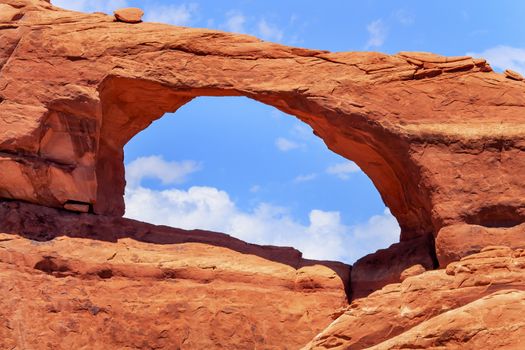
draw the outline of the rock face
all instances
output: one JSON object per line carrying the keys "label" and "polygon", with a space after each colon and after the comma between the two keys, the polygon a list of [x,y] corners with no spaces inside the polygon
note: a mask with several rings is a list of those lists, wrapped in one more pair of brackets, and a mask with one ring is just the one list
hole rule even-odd
{"label": "rock face", "polygon": [[364,297],[388,284],[400,282],[403,278],[403,273],[408,269],[417,266],[424,270],[431,270],[438,266],[434,256],[434,243],[431,237],[421,237],[394,244],[388,248],[379,250],[375,253],[367,255],[355,262],[352,268],[351,287],[351,295],[352,299]]}
{"label": "rock face", "polygon": [[523,349],[525,342],[525,323],[522,316],[525,311],[525,250],[513,250],[507,247],[487,247],[480,253],[463,258],[461,261],[449,264],[446,270],[430,271],[407,278],[401,283],[391,284],[365,298],[354,301],[340,317],[316,337],[305,349],[353,350],[372,349],[376,350],[397,349]]}
{"label": "rock face", "polygon": [[295,350],[304,345],[337,317],[336,311],[347,305],[346,287],[350,273],[349,267],[343,264],[304,260],[295,249],[250,245],[223,234],[200,231],[187,231],[145,224],[126,219],[83,214],[61,213],[57,210],[19,203],[1,203],[0,208],[0,295],[0,349],[286,349]]}
{"label": "rock face", "polygon": [[[75,348],[136,349],[298,349],[340,349],[475,348],[524,349],[525,330],[522,318],[525,307],[525,183],[525,80],[513,70],[496,75],[485,60],[468,57],[446,57],[428,53],[404,52],[394,55],[375,53],[335,53],[276,45],[245,35],[140,22],[142,13],[125,8],[112,16],[97,13],[89,15],[55,8],[47,0],[0,0],[0,282],[0,349],[68,349]],[[352,269],[344,264],[304,260],[296,249],[253,246],[224,234],[153,226],[122,218],[124,186],[123,147],[131,138],[167,112],[172,112],[199,96],[245,96],[275,107],[306,122],[331,150],[357,163],[370,177],[401,226],[401,242],[360,259]]]}
{"label": "rock face", "polygon": [[304,260],[295,249],[251,245],[219,233],[183,230],[146,224],[127,219],[99,215],[71,213],[24,203],[5,202],[0,204],[0,342],[0,348],[43,349],[257,349],[354,349],[523,349],[525,336],[525,250],[505,247],[485,247],[480,252],[452,263],[445,269],[423,272],[424,268],[417,265],[402,272],[403,282],[390,284],[348,305],[345,287],[349,284],[350,267],[339,263]]}
{"label": "rock face", "polygon": [[250,36],[148,23],[129,25],[102,14],[84,14],[58,9],[43,0],[0,0],[2,6],[0,48],[0,197],[25,201],[52,207],[88,210],[98,214],[121,216],[124,210],[123,198],[124,186],[123,147],[132,137],[166,112],[172,112],[198,96],[246,96],[291,114],[310,125],[331,150],[353,160],[369,175],[402,228],[401,241],[433,234],[438,244],[438,260],[445,262],[453,252],[446,250],[459,242],[439,239],[441,230],[462,225],[497,231],[493,245],[505,240],[509,229],[525,222],[525,188],[521,174],[525,166],[525,119],[525,83],[512,74],[495,74],[484,60],[467,57],[445,57],[433,54],[403,52],[396,55],[373,53],[338,53],[289,47],[261,41]]}

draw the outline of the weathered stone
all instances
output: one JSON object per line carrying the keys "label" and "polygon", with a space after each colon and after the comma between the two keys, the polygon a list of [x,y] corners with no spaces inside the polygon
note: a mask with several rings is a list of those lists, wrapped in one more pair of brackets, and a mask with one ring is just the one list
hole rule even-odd
{"label": "weathered stone", "polygon": [[408,268],[415,265],[421,266],[426,270],[430,270],[435,267],[433,242],[431,237],[423,237],[397,243],[392,245],[388,248],[379,250],[356,261],[352,268],[351,288],[352,294],[352,299],[362,298],[379,289],[391,283],[397,283],[402,281],[402,273]]}
{"label": "weathered stone", "polygon": [[304,349],[312,350],[411,349],[483,349],[488,348],[521,349],[524,341],[524,327],[521,315],[525,310],[524,296],[525,284],[525,254],[523,250],[513,250],[507,247],[490,247],[482,252],[466,257],[461,261],[452,263],[444,270],[429,271],[407,278],[401,283],[388,285],[365,298],[355,300],[340,317],[313,339]]}
{"label": "weathered stone", "polygon": [[348,265],[305,260],[296,249],[251,245],[224,234],[202,231],[189,231],[146,224],[127,219],[88,214],[78,214],[22,203],[0,203],[0,334],[0,349],[153,349],[298,349],[334,320],[334,311],[348,306],[346,291],[350,270]]}
{"label": "weathered stone", "polygon": [[459,260],[463,257],[469,255],[479,252],[486,246],[497,245],[511,246],[515,248],[525,248],[525,240],[523,239],[525,234],[525,224],[519,224],[509,227],[501,223],[504,228],[492,227],[487,227],[479,225],[475,225],[461,224],[448,226],[440,230],[436,239],[436,252],[437,258],[441,267],[445,267],[451,262]]}
{"label": "weathered stone", "polygon": [[15,8],[7,4],[4,4],[0,3],[0,22],[7,22],[12,21],[18,19],[20,12]]}
{"label": "weathered stone", "polygon": [[144,14],[144,12],[139,8],[122,8],[115,11],[114,10],[114,15],[117,20],[121,22],[130,23],[140,23]]}
{"label": "weathered stone", "polygon": [[69,203],[69,202],[64,205],[64,209],[75,212],[86,213],[88,213],[90,209],[90,205],[89,204],[73,203]]}
{"label": "weathered stone", "polygon": [[[525,165],[523,153],[525,141],[525,86],[520,82],[490,71],[485,61],[464,56],[447,57],[434,54],[405,52],[395,55],[368,52],[338,53],[289,47],[261,41],[253,37],[201,29],[191,29],[151,23],[128,27],[100,14],[84,14],[60,10],[41,0],[0,0],[0,4],[15,6],[23,23],[23,31],[15,18],[0,39],[1,88],[0,125],[11,125],[0,130],[0,154],[14,163],[24,179],[17,181],[0,169],[0,197],[21,200],[59,208],[69,201],[92,204],[94,213],[120,216],[124,211],[124,180],[123,147],[131,138],[165,113],[174,111],[198,96],[246,96],[294,115],[309,125],[331,150],[357,163],[372,180],[401,226],[402,241],[437,233],[446,226],[467,223],[479,213],[486,213],[493,208],[504,208],[503,216],[525,222],[525,187],[520,177]],[[42,31],[42,23],[61,23],[47,26]]]}
{"label": "weathered stone", "polygon": [[464,306],[439,315],[424,322],[400,335],[373,347],[367,348],[369,350],[421,349],[525,349],[525,323],[522,316],[525,311],[525,291],[515,290],[510,289],[497,292],[474,301]]}
{"label": "weathered stone", "polygon": [[523,81],[524,79],[522,75],[515,71],[508,69],[504,71],[504,74],[507,78],[519,81]]}
{"label": "weathered stone", "polygon": [[406,269],[401,273],[400,278],[400,282],[401,282],[410,277],[418,275],[428,270],[423,266],[419,264],[410,267]]}
{"label": "weathered stone", "polygon": [[[525,233],[525,186],[522,178],[525,167],[525,86],[518,72],[494,73],[487,61],[466,56],[446,57],[430,53],[402,52],[394,56],[369,52],[338,53],[281,46],[244,35],[150,23],[128,26],[100,13],[90,15],[57,9],[46,0],[0,0],[0,200],[0,242],[0,348],[65,348],[296,349],[313,339],[306,349],[500,348],[522,349],[525,278]],[[123,145],[166,112],[173,112],[198,96],[246,96],[293,115],[310,125],[331,150],[357,163],[368,174],[401,225],[401,242],[358,260],[353,269],[344,264],[304,260],[296,249],[255,246],[219,233],[159,227],[122,218],[124,185]],[[114,13],[118,21],[140,23],[143,12],[125,8]],[[439,265],[447,269],[424,272]],[[349,306],[347,296],[355,299]]]}

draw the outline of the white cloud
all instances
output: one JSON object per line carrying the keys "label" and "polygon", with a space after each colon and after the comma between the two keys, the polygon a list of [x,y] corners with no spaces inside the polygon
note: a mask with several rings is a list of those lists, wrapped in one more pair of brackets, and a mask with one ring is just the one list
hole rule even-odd
{"label": "white cloud", "polygon": [[281,151],[286,152],[291,150],[296,149],[301,147],[301,145],[295,142],[290,140],[283,137],[279,137],[275,142],[276,147]]}
{"label": "white cloud", "polygon": [[410,12],[406,10],[402,9],[401,9],[394,12],[394,18],[401,24],[405,26],[409,26],[413,24],[415,21],[415,16]]}
{"label": "white cloud", "polygon": [[360,172],[361,170],[354,162],[348,161],[344,161],[346,162],[339,163],[331,166],[326,169],[326,173],[337,176],[341,179],[345,180],[349,179],[349,174],[354,173]]}
{"label": "white cloud", "polygon": [[170,189],[158,191],[138,186],[134,188],[128,186],[126,190],[126,217],[148,222],[187,229],[202,229],[223,232],[251,243],[294,247],[302,251],[306,258],[343,261],[351,263],[364,255],[379,249],[384,248],[397,241],[399,237],[399,229],[397,222],[387,209],[383,214],[372,217],[368,222],[351,227],[343,224],[339,212],[325,211],[315,209],[310,212],[307,224],[303,224],[293,218],[286,209],[262,203],[250,212],[240,210],[227,193],[212,187],[192,187],[187,190]]}
{"label": "white cloud", "polygon": [[147,157],[140,157],[129,163],[126,167],[126,178],[128,185],[134,188],[140,185],[142,179],[147,178],[155,178],[160,180],[164,185],[181,183],[185,181],[188,175],[201,169],[200,163],[193,161],[183,161],[179,162],[173,161],[166,161],[160,156],[149,156]]}
{"label": "white cloud", "polygon": [[198,5],[194,3],[190,3],[188,4],[173,5],[151,6],[146,8],[144,20],[152,22],[158,22],[182,26],[186,26],[190,24],[198,8]]}
{"label": "white cloud", "polygon": [[368,24],[366,28],[369,34],[369,38],[366,45],[366,49],[374,47],[381,47],[386,39],[387,33],[387,28],[381,19],[378,19]]}
{"label": "white cloud", "polygon": [[116,9],[125,7],[129,7],[127,0],[78,0],[74,1],[68,0],[52,0],[52,5],[66,9],[83,12],[104,12],[110,14]]}
{"label": "white cloud", "polygon": [[167,162],[157,156],[140,158],[128,164],[126,170],[128,183],[125,196],[127,217],[156,224],[160,224],[187,229],[201,229],[224,232],[251,243],[294,247],[302,251],[306,258],[344,261],[350,263],[366,254],[385,247],[397,241],[399,237],[399,228],[397,222],[387,209],[382,215],[374,216],[364,223],[356,226],[343,225],[339,212],[333,211],[311,210],[307,224],[303,224],[292,217],[287,209],[264,203],[260,203],[253,211],[244,211],[239,209],[226,192],[213,187],[195,186],[185,190],[173,188],[162,190],[154,190],[141,186],[140,180],[145,177],[155,177],[166,183],[177,183],[183,181],[187,175],[199,168],[195,162]]}
{"label": "white cloud", "polygon": [[246,33],[245,28],[246,18],[241,12],[237,11],[230,11],[226,14],[227,18],[226,23],[225,22],[224,26],[227,31],[239,33]]}
{"label": "white cloud", "polygon": [[315,173],[310,173],[312,174],[300,175],[295,178],[294,177],[294,182],[298,183],[311,181],[317,178],[317,174]]}
{"label": "white cloud", "polygon": [[261,186],[257,185],[253,185],[250,189],[251,194],[252,193],[256,193],[260,191],[261,190]]}
{"label": "white cloud", "polygon": [[260,19],[258,23],[258,33],[260,37],[266,40],[273,41],[281,41],[283,38],[283,31],[275,25],[268,22],[264,19]]}
{"label": "white cloud", "polygon": [[[160,156],[140,157],[126,166],[127,185],[125,194],[126,210],[126,217],[152,223],[187,229],[201,229],[228,233],[233,236],[251,243],[293,247],[301,250],[306,258],[328,260],[337,260],[351,263],[364,255],[386,247],[398,240],[400,230],[396,220],[386,208],[384,214],[371,217],[367,222],[353,226],[343,224],[339,212],[314,209],[310,211],[307,224],[302,223],[291,215],[288,209],[260,202],[252,211],[241,210],[226,192],[213,187],[194,186],[186,190],[171,188],[160,190],[147,188],[141,184],[141,180],[146,177],[159,179],[165,184],[176,184],[185,181],[188,175],[200,169],[199,164],[193,161],[166,161]],[[314,178],[317,174],[303,175],[303,180]],[[339,164],[333,168],[340,172],[345,166]],[[255,186],[251,189],[254,193],[260,190],[260,186]]]}
{"label": "white cloud", "polygon": [[502,70],[509,69],[525,74],[525,48],[518,48],[507,46],[500,45],[486,50],[482,52],[478,53],[467,53],[467,55],[475,57],[481,57],[486,59],[494,68],[498,68]]}
{"label": "white cloud", "polygon": [[311,140],[312,138],[312,133],[313,135],[312,129],[309,125],[302,123],[300,124],[295,124],[291,130],[291,135],[292,135],[296,138],[306,141]]}

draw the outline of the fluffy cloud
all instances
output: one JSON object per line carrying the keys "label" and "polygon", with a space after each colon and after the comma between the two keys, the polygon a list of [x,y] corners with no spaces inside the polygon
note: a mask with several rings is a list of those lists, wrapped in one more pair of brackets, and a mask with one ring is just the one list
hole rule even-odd
{"label": "fluffy cloud", "polygon": [[413,24],[415,21],[415,16],[410,12],[406,10],[402,9],[398,10],[393,13],[394,18],[401,24],[405,26],[409,26]]}
{"label": "fluffy cloud", "polygon": [[337,176],[338,177],[343,180],[345,180],[349,179],[351,173],[356,173],[361,171],[361,170],[354,162],[350,161],[344,161],[346,162],[339,163],[331,166],[326,169],[326,173]]}
{"label": "fluffy cloud", "polygon": [[298,143],[283,137],[279,137],[275,142],[276,147],[281,151],[286,152],[295,149],[299,148],[302,146]]}
{"label": "fluffy cloud", "polygon": [[159,5],[146,8],[144,20],[146,21],[166,23],[174,25],[185,26],[190,24],[198,8],[198,5],[194,3],[189,4],[171,5]]}
{"label": "fluffy cloud", "polygon": [[241,12],[237,11],[229,11],[226,15],[227,19],[225,24],[224,25],[224,26],[227,31],[239,33],[246,33],[245,28],[246,18]]}
{"label": "fluffy cloud", "polygon": [[482,57],[488,60],[489,63],[495,68],[502,69],[500,70],[510,69],[514,70],[523,74],[525,74],[525,48],[518,48],[507,46],[501,46],[503,45],[491,48],[479,53],[467,53],[467,55],[477,57]]}
{"label": "fluffy cloud", "polygon": [[295,179],[294,177],[294,182],[298,183],[311,181],[317,178],[318,175],[316,173],[312,173],[310,174],[302,175],[298,175]]}
{"label": "fluffy cloud", "polygon": [[126,166],[126,179],[129,187],[135,188],[139,186],[143,178],[150,178],[159,179],[165,185],[181,183],[185,181],[188,175],[196,171],[200,170],[201,166],[198,162],[192,161],[183,161],[179,162],[171,161],[165,161],[162,156],[150,156],[137,158]]}
{"label": "fluffy cloud", "polygon": [[[152,163],[147,167],[140,167],[134,161],[127,166],[128,185],[126,189],[126,217],[153,223],[189,229],[197,228],[227,233],[238,238],[252,243],[294,247],[302,251],[305,257],[314,259],[333,260],[352,262],[363,255],[388,246],[399,239],[399,228],[395,219],[387,209],[382,215],[374,216],[364,223],[356,226],[343,225],[339,212],[333,211],[311,210],[306,225],[294,218],[287,209],[265,203],[261,203],[251,211],[241,210],[226,192],[212,187],[194,186],[186,190],[173,188],[162,190],[156,190],[143,187],[137,179],[157,174],[161,177],[166,175],[165,169],[173,165],[153,157],[162,170],[156,171],[150,170]],[[171,177],[168,180],[179,179],[187,175],[186,171],[179,171],[179,176]],[[131,175],[135,180],[129,181]]]}
{"label": "fluffy cloud", "polygon": [[283,31],[275,25],[266,21],[265,19],[260,19],[257,26],[258,28],[258,33],[260,37],[266,40],[273,41],[281,41],[283,38]]}
{"label": "fluffy cloud", "polygon": [[83,12],[100,12],[111,13],[116,9],[129,6],[127,0],[78,0],[74,1],[68,0],[51,0],[52,4],[58,7]]}
{"label": "fluffy cloud", "polygon": [[368,24],[366,28],[369,35],[369,38],[366,45],[366,49],[381,47],[386,39],[387,33],[387,29],[382,20],[378,19]]}
{"label": "fluffy cloud", "polygon": [[[241,12],[237,10],[233,10],[226,13],[226,20],[221,27],[227,31],[239,33],[244,33],[258,36],[265,40],[274,41],[282,41],[284,34],[282,30],[276,25],[267,21],[267,20],[263,18],[259,19],[255,26],[253,22],[250,26],[247,17]],[[247,25],[249,25],[249,29],[246,29]]]}

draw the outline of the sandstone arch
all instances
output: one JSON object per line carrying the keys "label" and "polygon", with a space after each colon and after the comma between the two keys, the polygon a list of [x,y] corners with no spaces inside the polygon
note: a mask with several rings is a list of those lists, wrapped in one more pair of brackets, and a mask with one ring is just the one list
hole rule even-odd
{"label": "sandstone arch", "polygon": [[[238,96],[243,94],[238,92],[219,89],[210,89],[185,92],[172,87],[143,80],[133,80],[112,76],[103,81],[100,91],[100,97],[102,105],[102,124],[98,158],[97,179],[98,187],[97,200],[93,209],[98,213],[122,216],[124,212],[123,194],[125,185],[124,181],[123,150],[125,144],[135,135],[149,126],[152,121],[162,116],[165,112],[174,111],[198,96]],[[395,206],[399,215],[404,217],[415,216],[404,221],[412,220],[420,226],[425,216],[418,213],[412,213],[402,190],[399,176],[407,177],[405,173],[397,174],[395,161],[389,162],[381,153],[385,147],[374,141],[374,136],[365,136],[368,131],[364,130],[361,136],[357,130],[350,136],[334,142],[343,143],[345,146],[335,146],[338,152],[355,161],[373,174],[373,180],[388,204]],[[326,115],[333,112],[320,110],[317,115],[308,111],[318,108],[299,92],[281,97],[280,93],[266,94],[260,97],[256,92],[244,95],[277,108],[283,111],[296,116],[314,128],[314,132],[326,140],[331,138],[330,131],[331,127],[323,120]],[[367,166],[372,162],[376,163],[374,167]],[[415,226],[410,226],[412,233]],[[299,107],[290,107],[295,104]]]}
{"label": "sandstone arch", "polygon": [[[0,198],[32,202],[46,206],[75,208],[89,203],[96,214],[121,215],[123,183],[122,147],[131,137],[165,112],[175,110],[195,97],[212,95],[245,96],[273,106],[308,123],[333,151],[353,160],[369,175],[402,228],[402,241],[432,233],[436,237],[442,228],[457,225],[487,227],[483,237],[494,237],[493,230],[504,235],[510,222],[514,228],[525,220],[525,189],[521,174],[525,166],[525,83],[517,77],[508,78],[493,72],[484,60],[467,57],[446,57],[423,53],[401,53],[393,56],[376,53],[337,53],[288,47],[261,41],[249,36],[147,23],[133,25],[115,22],[113,17],[100,14],[85,15],[57,9],[44,0],[1,0],[9,9],[9,17],[1,18],[0,85]],[[497,219],[485,213],[498,207]]]}

